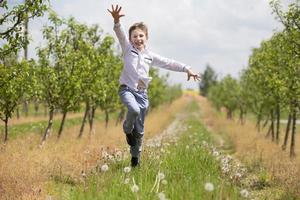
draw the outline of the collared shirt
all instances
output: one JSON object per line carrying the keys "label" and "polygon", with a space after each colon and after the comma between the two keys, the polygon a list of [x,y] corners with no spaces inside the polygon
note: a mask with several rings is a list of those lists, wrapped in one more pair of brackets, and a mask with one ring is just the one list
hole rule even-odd
{"label": "collared shirt", "polygon": [[119,22],[114,25],[114,30],[120,43],[122,50],[122,54],[124,61],[124,65],[119,81],[121,85],[126,85],[132,89],[137,90],[139,81],[142,81],[146,88],[148,88],[149,83],[152,79],[149,75],[149,71],[150,67],[154,66],[174,71],[183,72],[187,72],[190,67],[184,64],[171,59],[165,58],[161,56],[150,51],[146,48],[142,52],[136,49],[130,42],[123,28]]}

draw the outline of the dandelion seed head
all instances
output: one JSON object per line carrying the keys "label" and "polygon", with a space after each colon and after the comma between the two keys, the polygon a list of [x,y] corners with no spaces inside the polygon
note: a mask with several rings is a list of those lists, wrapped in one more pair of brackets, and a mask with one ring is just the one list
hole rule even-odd
{"label": "dandelion seed head", "polygon": [[248,190],[244,189],[240,191],[240,195],[245,198],[249,197],[249,193]]}
{"label": "dandelion seed head", "polygon": [[125,167],[124,169],[124,173],[129,173],[131,171],[131,167],[127,166],[129,167]]}
{"label": "dandelion seed head", "polygon": [[164,173],[160,172],[159,171],[158,176],[159,180],[163,180],[165,177]]}
{"label": "dandelion seed head", "polygon": [[216,157],[220,155],[221,154],[217,151],[215,149],[212,153],[212,155]]}
{"label": "dandelion seed head", "polygon": [[160,192],[159,194],[158,192],[158,196],[159,200],[167,200],[166,196],[165,196],[164,192]]}
{"label": "dandelion seed head", "polygon": [[208,182],[206,184],[205,182],[205,187],[204,187],[206,191],[211,192],[214,190],[214,185],[212,183]]}
{"label": "dandelion seed head", "polygon": [[84,172],[82,172],[81,175],[83,178],[86,178],[86,173]]}
{"label": "dandelion seed head", "polygon": [[124,180],[124,184],[129,184],[130,180],[131,179],[127,178]]}
{"label": "dandelion seed head", "polygon": [[105,164],[101,166],[101,171],[104,172],[108,171],[109,168],[107,164]]}
{"label": "dandelion seed head", "polygon": [[168,181],[167,183],[167,180],[163,179],[165,180],[161,180],[163,181],[161,182],[163,185],[167,185]]}
{"label": "dandelion seed head", "polygon": [[135,184],[131,187],[132,192],[137,193],[139,191],[139,187]]}

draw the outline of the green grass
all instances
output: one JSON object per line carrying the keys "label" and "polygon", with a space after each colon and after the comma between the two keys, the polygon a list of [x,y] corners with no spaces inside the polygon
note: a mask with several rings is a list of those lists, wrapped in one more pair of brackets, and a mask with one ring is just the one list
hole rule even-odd
{"label": "green grass", "polygon": [[[42,121],[24,123],[11,126],[8,127],[8,135],[9,139],[15,139],[16,137],[23,136],[27,133],[31,133],[44,134],[44,132],[48,124],[48,120],[40,120]],[[71,119],[66,118],[65,124],[64,125],[64,129],[77,125],[80,125],[82,122],[83,115],[82,117],[71,118]],[[58,131],[61,121],[61,119],[55,119],[57,120],[53,120],[53,124],[52,128],[54,131]],[[95,121],[102,121],[104,120],[104,116],[105,115],[101,114],[95,116]],[[3,125],[0,129],[0,130],[3,135],[4,129]],[[112,114],[112,119],[116,119],[115,115],[117,114]],[[88,127],[88,123],[86,123],[86,128]],[[2,136],[1,133],[0,136]]]}
{"label": "green grass", "polygon": [[[212,199],[240,199],[239,194],[239,189],[229,183],[222,178],[218,162],[214,159],[210,153],[202,144],[204,140],[208,143],[213,143],[209,133],[199,121],[190,113],[186,119],[181,123],[187,127],[176,143],[172,143],[159,148],[154,148],[146,147],[143,153],[141,166],[133,170],[128,175],[123,172],[124,167],[129,166],[129,159],[110,164],[108,172],[101,172],[96,170],[88,176],[85,181],[75,184],[68,184],[62,181],[53,181],[52,189],[51,193],[60,199],[85,200],[108,199],[123,199],[121,200],[144,199],[148,200],[158,199],[158,193],[163,191],[167,199],[203,199],[207,200]],[[160,182],[160,185],[153,187],[155,184],[156,177],[159,172],[163,173],[167,182],[166,186]],[[207,182],[213,183],[215,189],[211,192],[206,191],[204,187]],[[133,177],[140,190],[136,194],[130,190],[133,184]],[[192,102],[186,110],[188,114],[191,111],[195,111],[196,103]],[[127,184],[124,183],[125,178],[129,178],[131,183]]]}

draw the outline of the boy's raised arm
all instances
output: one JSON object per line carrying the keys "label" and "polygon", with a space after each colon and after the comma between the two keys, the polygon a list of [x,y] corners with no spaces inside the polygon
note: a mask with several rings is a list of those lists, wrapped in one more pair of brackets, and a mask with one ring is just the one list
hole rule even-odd
{"label": "boy's raised arm", "polygon": [[121,26],[120,22],[120,18],[126,15],[122,14],[120,14],[120,12],[122,8],[121,6],[117,5],[114,7],[112,4],[111,10],[107,9],[109,13],[111,13],[112,16],[114,20],[114,30],[119,41],[122,49],[123,53],[128,50],[128,47],[130,44],[125,32]]}

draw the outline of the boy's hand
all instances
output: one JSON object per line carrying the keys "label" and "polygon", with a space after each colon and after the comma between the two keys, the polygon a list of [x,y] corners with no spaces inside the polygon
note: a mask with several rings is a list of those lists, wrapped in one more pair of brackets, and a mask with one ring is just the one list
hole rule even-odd
{"label": "boy's hand", "polygon": [[200,74],[196,74],[191,70],[189,69],[187,72],[188,80],[187,78],[188,82],[192,76],[194,79],[194,81],[200,81],[201,79],[201,75]]}
{"label": "boy's hand", "polygon": [[120,14],[120,12],[122,8],[122,7],[118,5],[117,4],[115,8],[112,4],[112,10],[107,9],[111,14],[114,19],[114,23],[118,23],[120,18],[126,15],[123,14]]}

